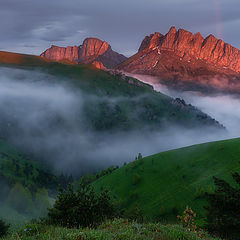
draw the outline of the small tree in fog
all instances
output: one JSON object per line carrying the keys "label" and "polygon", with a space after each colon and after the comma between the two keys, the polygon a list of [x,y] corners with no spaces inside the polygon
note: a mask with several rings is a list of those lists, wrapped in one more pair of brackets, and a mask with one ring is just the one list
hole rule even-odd
{"label": "small tree in fog", "polygon": [[30,191],[25,187],[23,187],[23,185],[19,183],[16,183],[10,191],[8,197],[7,201],[10,206],[17,210],[17,211],[26,213],[31,211],[33,209],[33,205],[32,198]]}
{"label": "small tree in fog", "polygon": [[137,159],[140,160],[143,158],[141,153],[139,153]]}

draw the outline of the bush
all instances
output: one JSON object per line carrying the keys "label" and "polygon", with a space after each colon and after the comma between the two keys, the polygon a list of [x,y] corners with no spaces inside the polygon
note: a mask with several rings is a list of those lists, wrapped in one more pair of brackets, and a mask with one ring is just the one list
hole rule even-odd
{"label": "bush", "polygon": [[183,216],[178,216],[178,218],[181,224],[190,231],[192,231],[196,232],[197,228],[195,221],[196,215],[196,214],[191,208],[187,206],[185,210],[182,215]]}
{"label": "bush", "polygon": [[211,233],[216,234],[223,238],[232,239],[240,239],[240,217],[239,219],[240,213],[240,175],[237,173],[233,173],[232,176],[236,184],[232,186],[224,180],[214,177],[214,183],[217,189],[212,193],[207,193],[207,199],[209,204],[206,208],[208,212],[207,215],[207,228]]}
{"label": "bush", "polygon": [[99,223],[105,220],[114,216],[115,212],[114,206],[111,201],[110,196],[108,191],[106,190],[99,194],[96,194],[91,186],[85,184],[83,181],[79,186],[75,192],[72,185],[68,186],[67,190],[60,189],[55,202],[53,208],[49,209],[48,214],[47,221],[52,224],[60,225],[66,227],[81,227],[94,226]]}
{"label": "bush", "polygon": [[2,237],[6,235],[10,226],[11,225],[6,224],[4,221],[0,220],[0,237]]}

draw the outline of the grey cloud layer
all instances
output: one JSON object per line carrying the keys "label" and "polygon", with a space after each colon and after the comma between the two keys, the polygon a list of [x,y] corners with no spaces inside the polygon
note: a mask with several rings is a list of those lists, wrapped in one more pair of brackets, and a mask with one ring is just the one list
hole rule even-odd
{"label": "grey cloud layer", "polygon": [[[98,97],[84,94],[80,91],[70,87],[54,77],[44,73],[22,70],[15,70],[4,68],[0,68],[0,110],[1,114],[0,125],[0,136],[8,135],[8,140],[14,143],[20,149],[37,156],[39,160],[46,161],[57,170],[77,174],[91,170],[107,167],[111,165],[117,165],[134,160],[135,156],[140,152],[145,156],[157,153],[161,151],[198,143],[220,139],[228,137],[227,133],[220,133],[207,128],[195,130],[185,129],[174,126],[166,126],[164,131],[154,132],[148,130],[147,126],[139,131],[104,133],[86,129],[85,120],[82,107],[85,102],[99,101]],[[109,98],[108,101],[115,101],[119,99]]]}
{"label": "grey cloud layer", "polygon": [[[205,0],[201,1],[197,0],[185,0],[181,1],[173,0],[168,1],[146,0],[124,0],[120,1],[114,0],[91,0],[87,1],[79,0],[50,0],[35,1],[27,0],[0,0],[0,14],[1,18],[0,25],[0,48],[6,50],[38,54],[52,44],[65,45],[80,44],[85,37],[90,36],[98,37],[109,42],[116,51],[130,55],[136,51],[141,41],[145,35],[157,31],[166,33],[171,25],[184,28],[194,32],[200,31],[205,35],[212,33],[217,35],[219,27],[218,16],[222,16],[224,33],[222,38],[231,44],[240,47],[239,43],[240,33],[235,29],[240,18],[239,13],[240,2],[236,0],[231,0],[227,1],[221,0]],[[220,14],[217,6],[220,6]]]}

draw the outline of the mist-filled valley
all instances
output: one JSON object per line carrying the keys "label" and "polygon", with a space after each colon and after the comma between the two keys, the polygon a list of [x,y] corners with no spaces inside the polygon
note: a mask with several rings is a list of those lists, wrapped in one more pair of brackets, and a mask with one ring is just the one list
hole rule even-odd
{"label": "mist-filled valley", "polygon": [[240,32],[236,30],[239,24],[239,14],[237,1],[227,1],[219,0],[195,2],[187,0],[159,1],[109,1],[44,0],[40,1],[0,0],[0,84],[0,240],[188,240],[240,240],[240,62]]}
{"label": "mist-filled valley", "polygon": [[[36,160],[45,162],[58,173],[72,174],[78,176],[84,173],[94,172],[112,165],[116,166],[124,163],[133,161],[139,152],[144,156],[154,154],[162,151],[181,147],[198,143],[227,138],[234,136],[232,130],[199,124],[199,127],[188,125],[178,124],[170,121],[166,117],[160,128],[154,128],[145,121],[137,129],[125,127],[108,129],[99,121],[94,125],[88,122],[93,119],[85,115],[90,113],[91,116],[101,110],[106,112],[100,114],[108,120],[118,112],[116,103],[122,105],[135,104],[138,111],[137,106],[143,102],[146,94],[140,94],[136,96],[99,96],[85,92],[69,83],[67,79],[57,77],[37,70],[30,70],[1,68],[0,87],[0,101],[1,119],[0,123],[1,137],[13,144],[19,149]],[[227,123],[222,116],[224,108],[214,108],[218,101],[214,98],[194,97],[186,98],[186,102],[197,106],[228,128]],[[231,115],[228,115],[228,119],[237,122],[238,115],[235,110]],[[99,109],[100,103],[110,107],[104,110]],[[225,108],[230,110],[234,107],[232,101]],[[122,115],[117,115],[116,119],[122,121]],[[137,112],[130,112],[131,115]],[[89,109],[89,105],[94,107]],[[107,122],[111,127],[111,122]],[[94,119],[98,117],[94,115]],[[238,100],[233,103],[236,104]]]}
{"label": "mist-filled valley", "polygon": [[[151,86],[119,73],[100,71],[86,67],[79,67],[55,64],[42,68],[24,67],[0,67],[0,109],[1,113],[0,126],[0,152],[1,160],[0,169],[1,200],[0,217],[7,211],[7,221],[18,224],[23,221],[28,221],[32,218],[38,218],[47,214],[47,208],[51,207],[55,200],[58,185],[66,188],[68,183],[76,184],[84,174],[86,180],[94,184],[94,181],[106,175],[111,177],[111,173],[120,167],[132,162],[126,166],[136,165],[136,157],[152,155],[164,151],[201,143],[233,137],[233,128],[228,128],[229,125],[236,126],[239,114],[232,111],[238,102],[229,100],[226,108],[229,112],[227,122],[223,117],[222,108],[215,108],[219,101],[212,97],[205,97],[192,94],[185,95],[167,90],[161,86],[160,92],[152,90]],[[164,217],[169,218],[172,213],[166,212]],[[188,153],[195,153],[194,146]],[[131,202],[135,201],[130,193]],[[170,171],[167,175],[172,176]]]}
{"label": "mist-filled valley", "polygon": [[175,89],[170,88],[163,84],[159,83],[158,78],[150,76],[145,75],[133,74],[127,73],[127,75],[134,77],[145,83],[150,84],[154,87],[155,90],[175,98],[180,98],[184,100],[188,103],[190,103],[220,122],[222,124],[225,126],[227,131],[225,135],[220,137],[229,138],[239,137],[240,132],[239,125],[240,116],[240,112],[238,107],[240,103],[240,96],[236,94],[228,94],[219,92],[209,94],[205,94],[195,91],[177,91],[175,87]]}

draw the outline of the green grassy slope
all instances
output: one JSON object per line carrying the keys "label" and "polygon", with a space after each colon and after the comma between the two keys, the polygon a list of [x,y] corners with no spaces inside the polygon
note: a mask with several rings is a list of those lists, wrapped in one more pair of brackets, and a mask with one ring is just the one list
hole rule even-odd
{"label": "green grassy slope", "polygon": [[97,189],[108,188],[112,193],[114,197],[121,201],[124,207],[130,210],[134,208],[137,203],[144,216],[156,219],[165,219],[172,220],[176,219],[176,215],[182,212],[188,204],[195,210],[200,218],[204,216],[203,205],[206,205],[203,196],[204,191],[213,191],[213,182],[212,177],[215,176],[231,181],[231,172],[240,170],[240,139],[227,140],[203,144],[193,146],[165,152],[150,156],[133,162],[114,171],[110,174],[99,179],[92,185]]}
{"label": "green grassy slope", "polygon": [[[137,80],[129,77],[122,76],[121,74],[111,73],[96,69],[90,66],[64,64],[51,62],[45,60],[36,56],[19,54],[4,52],[0,52],[0,66],[6,66],[16,68],[21,68],[31,70],[38,70],[46,72],[57,77],[59,82],[66,82],[71,85],[76,89],[81,89],[86,96],[87,100],[84,109],[87,123],[91,125],[89,127],[95,130],[122,130],[139,129],[139,127],[159,128],[163,127],[166,122],[182,126],[190,127],[209,126],[219,126],[218,123],[205,114],[191,106],[178,102],[173,101],[173,99],[163,94],[154,91],[152,87]],[[89,95],[97,96],[99,98],[88,98]]]}
{"label": "green grassy slope", "polygon": [[[34,217],[39,217],[45,210],[51,204],[52,198],[49,198],[49,194],[55,194],[58,185],[57,178],[48,171],[47,168],[32,160],[25,156],[12,146],[4,141],[0,139],[0,218],[10,223],[12,229],[17,228],[30,220]],[[38,203],[41,202],[41,205]]]}
{"label": "green grassy slope", "polygon": [[4,141],[0,140],[0,179],[5,183],[10,186],[16,184],[14,183],[19,183],[30,188],[49,187],[57,187],[57,180],[55,176],[49,173],[46,167],[41,166],[40,164],[34,161],[23,155],[16,149],[12,146]]}

